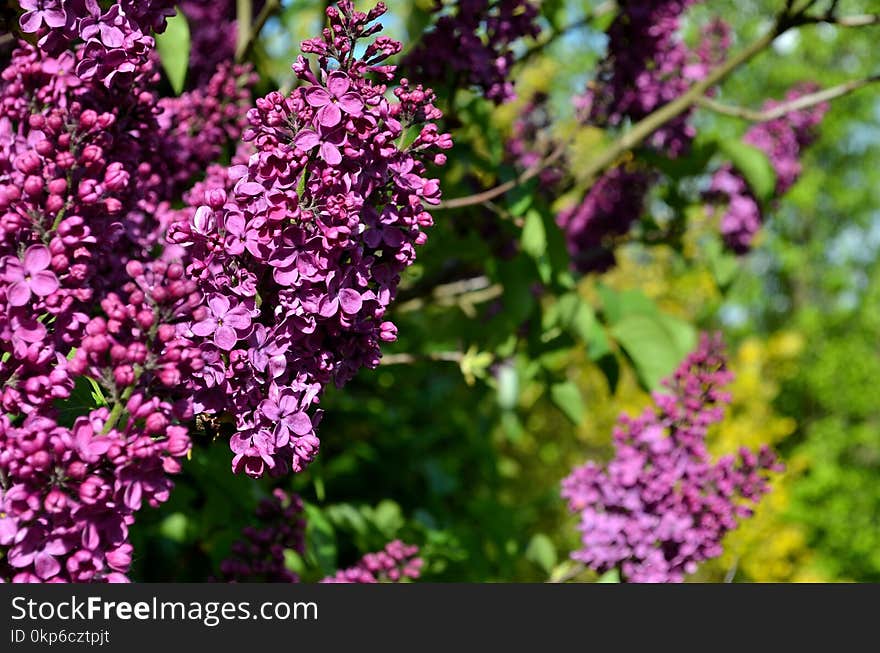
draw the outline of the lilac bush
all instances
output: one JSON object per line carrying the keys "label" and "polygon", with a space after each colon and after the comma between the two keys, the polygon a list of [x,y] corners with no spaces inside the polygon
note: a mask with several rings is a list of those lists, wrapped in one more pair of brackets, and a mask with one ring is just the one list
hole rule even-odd
{"label": "lilac bush", "polygon": [[[567,125],[555,122],[556,87],[539,91],[523,106],[505,146],[491,140],[524,63],[597,17],[562,26],[570,8],[523,0],[442,0],[391,22],[382,3],[362,12],[349,0],[325,8],[321,34],[302,43],[287,79],[270,60],[287,39],[259,35],[265,24],[278,33],[296,20],[296,3],[183,0],[19,0],[1,18],[0,77],[0,582],[124,582],[137,572],[134,525],[164,523],[162,515],[143,520],[145,507],[179,511],[193,493],[193,514],[202,508],[203,494],[188,492],[216,470],[206,449],[220,439],[220,458],[253,493],[235,491],[244,500],[271,491],[228,554],[202,540],[194,557],[206,575],[225,581],[299,582],[290,559],[315,561],[303,516],[306,505],[290,488],[325,501],[324,475],[351,475],[386,458],[397,466],[388,487],[407,487],[408,475],[436,489],[458,484],[453,474],[420,448],[405,462],[369,444],[360,424],[333,429],[333,446],[345,450],[340,465],[309,469],[323,444],[318,433],[331,390],[380,365],[386,345],[406,333],[387,363],[456,363],[467,384],[486,383],[499,397],[478,421],[497,416],[516,449],[522,379],[534,397],[550,396],[572,421],[579,417],[578,392],[551,360],[576,341],[609,371],[621,350],[638,369],[631,322],[620,327],[612,301],[594,313],[568,270],[600,274],[615,264],[614,250],[665,189],[678,200],[676,165],[703,176],[706,163],[688,168],[696,134],[693,113],[704,100],[686,97],[680,111],[634,143],[622,136],[727,62],[731,33],[721,20],[708,21],[691,47],[681,35],[682,17],[697,0],[609,3],[608,47],[596,71],[577,72],[576,116]],[[572,557],[600,572],[618,568],[627,581],[679,580],[719,552],[721,539],[763,494],[776,460],[768,450],[711,460],[704,445],[708,426],[721,419],[727,373],[719,340],[706,337],[640,418],[622,418],[614,436],[616,456],[606,467],[585,464],[564,481],[563,496],[580,519],[583,546]],[[801,175],[799,159],[828,106],[815,103],[749,128],[744,141],[766,153],[776,173],[775,200]],[[709,192],[694,201],[722,206],[721,230],[731,249],[747,251],[765,210],[738,169],[724,163],[713,173]],[[404,582],[422,575],[419,547],[397,540],[323,580],[329,583]],[[407,506],[425,518],[400,522],[397,510],[358,509],[334,496],[353,523],[375,525],[383,539],[433,530],[437,503]],[[157,48],[156,40],[178,10],[187,18],[192,48]],[[559,135],[598,134],[596,158],[577,162]],[[415,419],[427,420],[423,405],[461,395],[432,386],[419,396]],[[440,236],[414,265],[438,210],[451,211]],[[775,29],[835,18],[794,16],[791,5],[779,14]],[[453,537],[433,532],[427,551],[458,546]],[[407,45],[382,34],[383,23],[409,32]],[[382,428],[406,425],[403,416],[389,412]],[[441,199],[441,187],[474,194]],[[186,64],[185,82],[174,79],[174,64]],[[173,504],[168,503],[174,483],[185,486]],[[646,346],[680,347],[676,337]],[[324,571],[296,569],[306,578],[319,578]],[[813,90],[798,86],[785,102]],[[376,383],[403,378],[383,371]]]}

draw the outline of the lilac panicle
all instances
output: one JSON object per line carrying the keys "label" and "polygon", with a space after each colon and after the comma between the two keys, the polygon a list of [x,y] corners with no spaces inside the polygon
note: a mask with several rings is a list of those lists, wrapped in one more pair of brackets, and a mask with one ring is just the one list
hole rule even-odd
{"label": "lilac panicle", "polygon": [[[381,3],[368,13],[357,12],[348,0],[326,10],[331,25],[320,37],[302,43],[303,52],[317,55],[317,71],[301,55],[292,68],[303,84],[287,96],[274,92],[258,100],[249,113],[244,139],[249,145],[225,176],[216,169],[188,196],[192,205],[173,226],[168,240],[187,249],[187,275],[198,282],[208,302],[188,333],[202,349],[205,366],[192,381],[197,411],[233,416],[237,431],[232,438],[233,469],[255,477],[303,470],[314,458],[320,445],[315,431],[322,415],[317,406],[327,383],[345,384],[360,367],[376,367],[380,357],[379,343],[395,339],[396,328],[383,317],[395,295],[400,273],[415,260],[415,247],[425,242],[432,217],[423,206],[440,202],[439,182],[428,174],[427,164],[442,164],[452,143],[449,135],[440,133],[435,123],[441,116],[431,91],[402,78],[387,96],[396,69],[384,61],[401,50],[401,43],[376,34],[382,27],[374,21],[386,11]],[[357,48],[360,40],[369,40],[362,52]]]}
{"label": "lilac panicle", "polygon": [[562,497],[567,500],[569,509],[578,516],[582,545],[571,557],[600,573],[617,568],[627,582],[679,582],[701,562],[720,555],[723,535],[737,527],[737,520],[751,515],[751,507],[768,491],[767,472],[780,470],[773,453],[765,446],[756,454],[742,447],[737,456],[725,456],[712,463],[705,442],[708,427],[723,418],[723,407],[731,398],[721,390],[733,377],[727,369],[720,338],[703,335],[696,351],[688,356],[671,378],[664,382],[667,393],[654,393],[654,406],[635,419],[622,414],[613,435],[615,456],[604,468],[591,462],[577,468],[562,482]]}
{"label": "lilac panicle", "polygon": [[[462,0],[454,4],[454,12],[440,15],[434,26],[405,59],[404,68],[419,79],[440,87],[448,84],[452,75],[460,84],[477,87],[487,99],[499,104],[514,99],[514,85],[510,77],[514,61],[512,45],[521,38],[538,36],[540,28],[537,22],[538,8],[529,0]],[[444,8],[442,0],[436,0],[434,10],[438,15]]]}
{"label": "lilac panicle", "polygon": [[220,564],[221,580],[228,582],[260,582],[293,583],[299,582],[299,577],[285,567],[285,551],[290,550],[302,555],[305,551],[305,521],[303,517],[303,506],[301,498],[277,488],[270,497],[261,501],[256,510],[257,524],[244,527],[241,538],[232,545],[230,556]]}
{"label": "lilac panicle", "polygon": [[[815,140],[816,128],[828,110],[828,103],[824,102],[811,107],[794,111],[773,120],[756,124],[746,132],[743,141],[763,151],[767,156],[776,175],[776,182],[772,198],[779,199],[796,182],[801,172],[800,153]],[[744,177],[729,164],[723,166],[714,174],[706,196],[712,203],[724,205],[724,211],[721,216],[720,230],[726,244],[733,251],[741,254],[747,252],[763,222],[763,211]],[[791,101],[816,90],[814,85],[800,85],[786,93],[785,102]],[[764,104],[764,111],[779,106],[780,102],[771,100]]]}
{"label": "lilac panicle", "polygon": [[398,540],[394,540],[386,545],[382,551],[366,554],[358,563],[351,567],[339,570],[334,575],[323,578],[322,583],[349,583],[362,584],[407,582],[419,578],[423,564],[422,559],[418,557],[419,547],[412,545],[408,545]]}

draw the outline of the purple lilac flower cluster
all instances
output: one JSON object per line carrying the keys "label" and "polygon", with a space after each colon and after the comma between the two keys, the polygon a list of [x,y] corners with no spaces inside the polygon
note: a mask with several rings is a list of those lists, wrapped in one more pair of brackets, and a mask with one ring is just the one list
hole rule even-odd
{"label": "purple lilac flower cluster", "polygon": [[[828,109],[828,103],[821,103],[811,107],[791,112],[779,118],[754,125],[748,130],[743,139],[748,144],[758,148],[766,154],[776,174],[775,199],[784,195],[800,176],[801,166],[799,159],[802,150],[814,140],[817,128]],[[727,246],[736,253],[746,253],[750,248],[753,240],[763,222],[763,210],[743,176],[729,164],[721,167],[712,178],[707,196],[713,203],[725,205],[724,212],[721,217],[720,230]],[[788,91],[785,101],[790,101],[815,90],[815,86],[805,85]],[[763,109],[770,109],[780,105],[779,101],[767,101]]]}
{"label": "purple lilac flower cluster", "polygon": [[301,555],[305,553],[305,521],[303,517],[303,505],[299,496],[276,489],[271,497],[261,501],[256,510],[257,526],[248,526],[241,531],[243,538],[232,545],[231,556],[223,561],[220,566],[221,580],[228,582],[261,582],[294,583],[299,582],[299,577],[285,567],[285,550],[291,550]]}
{"label": "purple lilac flower cluster", "polygon": [[[455,10],[439,16],[433,29],[426,33],[419,45],[407,56],[404,66],[420,79],[439,86],[452,82],[478,87],[486,98],[499,104],[515,98],[513,84],[509,78],[514,61],[512,44],[521,38],[538,36],[540,28],[537,22],[538,10],[529,0],[460,0],[454,3]],[[441,0],[436,0],[434,10],[438,14],[447,8]]]}
{"label": "purple lilac flower cluster", "polygon": [[604,469],[591,462],[577,468],[562,482],[562,494],[572,512],[578,514],[583,547],[572,553],[572,557],[601,573],[618,568],[624,580],[632,582],[681,582],[685,574],[693,573],[700,562],[721,555],[721,537],[737,526],[737,520],[751,515],[750,503],[755,503],[768,491],[767,472],[780,469],[772,452],[764,446],[757,455],[744,448],[735,456],[725,456],[712,463],[705,443],[708,426],[723,419],[723,407],[730,399],[721,388],[733,379],[727,368],[720,337],[703,336],[697,350],[689,355],[666,384],[669,394],[654,394],[655,405],[636,418],[621,416],[613,435],[615,456]]}
{"label": "purple lilac flower cluster", "polygon": [[[693,52],[678,37],[680,15],[696,0],[664,0],[657,2],[625,2],[609,30],[609,48],[596,79],[585,94],[576,101],[582,119],[596,125],[618,127],[626,121],[638,121],[680,95],[693,83],[705,77],[711,68],[722,60],[730,44],[729,27],[718,19],[704,26],[701,41]],[[599,179],[588,191],[580,204],[562,211],[556,221],[564,231],[575,268],[582,273],[605,270],[614,264],[613,237],[626,234],[640,215],[648,192],[659,176],[650,170],[629,166],[612,170]],[[648,144],[666,156],[676,157],[687,151],[696,133],[689,121],[691,112],[686,112],[653,133]]]}
{"label": "purple lilac flower cluster", "polygon": [[[167,501],[171,482],[190,446],[186,425],[193,417],[192,403],[183,384],[204,366],[199,349],[186,339],[187,326],[204,315],[204,300],[194,280],[184,278],[184,266],[173,261],[173,247],[157,261],[152,250],[162,241],[172,197],[203,160],[217,152],[220,140],[239,134],[243,115],[242,70],[219,78],[200,91],[161,107],[155,89],[160,77],[149,54],[118,64],[126,84],[111,83],[82,64],[95,55],[88,36],[88,16],[97,17],[95,3],[24,3],[23,25],[40,33],[41,48],[20,42],[0,80],[0,371],[4,417],[0,422],[0,552],[0,579],[20,581],[124,580],[132,555],[127,533],[139,508]],[[122,12],[145,30],[159,30],[167,13],[158,2],[121,3],[99,17],[103,20]],[[207,120],[186,106],[186,102],[216,114]],[[80,37],[84,40],[66,51],[57,44]],[[105,26],[102,38],[116,44],[114,30]],[[180,158],[175,164],[166,158],[170,146]],[[139,30],[123,20],[114,29]],[[101,55],[104,66],[114,59]]]}
{"label": "purple lilac flower cluster", "polygon": [[239,140],[247,124],[246,115],[252,104],[251,89],[258,79],[251,66],[220,62],[210,77],[201,85],[176,97],[161,98],[158,103],[161,110],[158,120],[163,138],[162,149],[165,155],[166,182],[169,186],[166,195],[174,197],[189,187],[193,179],[204,173],[207,166],[221,158],[225,145]]}
{"label": "purple lilac flower cluster", "polygon": [[557,223],[564,232],[572,266],[581,273],[601,272],[610,268],[615,264],[614,239],[628,233],[632,224],[641,216],[644,206],[645,198],[653,177],[650,173],[640,169],[629,170],[624,165],[611,170],[598,179],[588,191],[581,203],[560,212],[557,216]]}
{"label": "purple lilac flower cluster", "polygon": [[[47,333],[40,342],[30,343],[23,361],[13,352],[16,370],[27,370],[29,377],[21,400],[30,401],[39,392],[43,401],[18,406],[24,415],[0,418],[0,476],[4,481],[0,513],[0,543],[6,554],[0,568],[0,577],[17,582],[55,582],[124,581],[132,557],[127,531],[142,505],[156,506],[167,500],[172,485],[168,476],[181,470],[178,460],[189,452],[190,442],[185,422],[192,418],[191,402],[175,395],[182,375],[199,366],[198,352],[180,337],[180,322],[191,318],[193,306],[202,301],[193,282],[182,281],[183,267],[156,262],[148,267],[131,260],[127,267],[134,280],[123,286],[124,295],[109,293],[101,302],[102,314],[90,319],[82,312],[75,315],[84,336],[79,343],[58,343]],[[43,245],[31,245],[26,251],[23,269],[43,268],[31,276],[44,275],[30,287],[38,307],[63,286],[64,279],[47,270],[50,253]],[[65,424],[67,416],[59,407],[69,406],[74,387],[100,388],[113,404],[77,416],[71,427]],[[72,344],[79,344],[66,359],[61,353]],[[7,287],[7,296],[25,293]],[[62,399],[57,407],[45,399]],[[53,315],[49,306],[38,315]]]}
{"label": "purple lilac flower cluster", "polygon": [[77,76],[83,80],[97,79],[109,87],[115,85],[128,86],[146,61],[155,45],[151,32],[164,32],[167,17],[175,15],[174,0],[119,0],[103,11],[97,0],[20,0],[19,4],[23,11],[19,23],[23,32],[35,34],[39,37],[38,44],[41,50],[50,54],[59,54],[78,38],[84,42],[76,69]]}
{"label": "purple lilac flower cluster", "polygon": [[301,471],[316,455],[319,443],[315,430],[321,415],[316,408],[326,383],[344,384],[361,366],[376,367],[380,357],[379,344],[396,338],[396,327],[383,316],[395,295],[400,272],[412,263],[432,218],[422,205],[439,203],[439,182],[427,176],[426,163],[443,164],[452,140],[431,122],[441,117],[432,92],[401,79],[390,100],[385,95],[396,68],[382,62],[401,50],[401,43],[379,36],[358,53],[356,43],[377,33],[382,25],[371,23],[386,11],[382,3],[368,13],[357,12],[347,0],[326,11],[331,23],[320,38],[304,42],[302,51],[318,55],[317,75],[301,55],[293,69],[303,84],[286,97],[276,91],[259,100],[247,116],[250,124],[243,137],[254,149],[246,164],[230,167],[227,179],[205,185],[191,196],[204,198],[204,203],[172,227],[169,240],[189,248],[188,277],[198,280],[207,297],[205,312],[191,324],[191,338],[201,346],[205,367],[193,379],[198,411],[232,414],[237,430],[231,441],[234,470],[258,477],[267,472]]}
{"label": "purple lilac flower cluster", "polygon": [[404,582],[419,578],[424,561],[418,557],[419,548],[414,545],[408,545],[398,540],[394,540],[386,545],[385,549],[379,552],[366,554],[358,563],[351,567],[337,571],[335,575],[324,578],[321,583],[352,583],[363,584]]}
{"label": "purple lilac flower cluster", "polygon": [[[622,3],[620,11],[608,31],[609,42],[608,51],[591,86],[579,100],[583,118],[596,125],[618,127],[628,120],[638,121],[679,96],[693,83],[702,79],[725,54],[730,38],[726,24],[715,20],[705,28],[703,40],[695,51],[691,51],[678,35],[681,15],[697,0],[666,0],[647,2],[632,0]],[[688,122],[690,114],[686,112],[653,133],[649,144],[670,156],[677,156],[686,151],[695,134],[693,127]]]}

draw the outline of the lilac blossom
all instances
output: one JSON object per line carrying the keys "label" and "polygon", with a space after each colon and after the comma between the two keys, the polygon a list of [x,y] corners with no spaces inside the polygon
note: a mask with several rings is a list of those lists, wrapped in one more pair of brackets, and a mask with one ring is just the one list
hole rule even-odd
{"label": "lilac blossom", "polygon": [[305,553],[305,522],[303,518],[303,505],[301,499],[277,488],[269,498],[261,500],[256,511],[256,525],[250,525],[243,529],[241,539],[232,544],[230,556],[223,560],[220,566],[220,580],[227,582],[263,582],[294,583],[299,582],[298,576],[285,567],[285,551],[290,550],[301,555]]}
{"label": "lilac blossom", "polygon": [[664,383],[668,393],[654,393],[654,404],[635,419],[622,414],[613,433],[615,456],[604,468],[592,462],[576,468],[562,483],[562,495],[571,511],[578,515],[582,546],[570,556],[600,573],[618,568],[624,580],[632,582],[679,582],[701,562],[720,555],[723,535],[737,527],[738,520],[752,515],[751,507],[768,491],[767,472],[780,470],[773,453],[765,447],[757,454],[742,447],[736,456],[725,456],[712,463],[705,441],[708,427],[723,418],[723,406],[731,399],[721,388],[733,379],[725,364],[720,337],[702,336],[699,346]]}
{"label": "lilac blossom", "polygon": [[333,576],[329,576],[323,579],[321,583],[348,583],[363,584],[407,582],[419,578],[423,564],[422,559],[418,557],[419,547],[412,545],[408,545],[399,540],[394,540],[386,545],[382,551],[366,554],[358,563],[351,567],[337,571]]}
{"label": "lilac blossom", "polygon": [[8,257],[1,263],[2,271],[0,275],[7,284],[7,294],[9,305],[16,307],[25,306],[30,300],[32,294],[37,297],[46,297],[58,290],[60,284],[54,272],[48,269],[51,262],[51,253],[44,245],[32,245],[25,251],[23,261],[19,262],[16,257]]}
{"label": "lilac blossom", "polygon": [[[801,175],[800,153],[815,139],[816,128],[828,110],[828,103],[824,102],[805,109],[794,111],[773,120],[756,124],[746,132],[743,141],[763,151],[767,156],[776,174],[776,182],[773,194],[773,200],[783,196]],[[725,242],[730,249],[739,254],[747,252],[764,219],[761,203],[757,200],[744,177],[727,163],[715,172],[706,195],[712,206],[721,205],[720,231]],[[791,101],[816,89],[811,85],[802,85],[786,93],[785,101]],[[778,106],[780,102],[771,100],[765,103],[764,109],[768,110]]]}
{"label": "lilac blossom", "polygon": [[[253,476],[301,471],[314,459],[320,443],[315,432],[321,414],[317,407],[326,384],[347,382],[361,366],[376,367],[380,358],[379,343],[394,338],[395,329],[383,316],[395,294],[400,273],[411,264],[432,220],[424,206],[439,202],[439,182],[428,175],[426,162],[441,163],[452,140],[435,126],[441,114],[433,105],[433,93],[404,79],[386,96],[387,84],[394,79],[394,67],[381,62],[400,51],[400,43],[378,36],[353,58],[359,40],[371,37],[380,28],[370,24],[386,10],[381,4],[369,13],[357,12],[349,1],[327,11],[331,27],[322,37],[304,42],[302,51],[318,55],[317,72],[301,56],[292,68],[303,83],[287,97],[276,91],[256,101],[243,136],[250,149],[242,150],[228,170],[209,168],[207,179],[187,195],[189,204],[171,228],[168,241],[185,249],[188,258],[187,275],[198,282],[211,303],[201,321],[191,325],[194,342],[202,347],[209,364],[191,380],[197,410],[231,416],[237,428],[230,442],[234,470]],[[235,312],[241,326],[217,335],[227,310]],[[418,135],[404,147],[400,138],[407,127],[415,127]]]}
{"label": "lilac blossom", "polygon": [[[439,85],[448,83],[451,72],[460,84],[478,87],[487,99],[499,104],[515,98],[513,83],[509,78],[514,61],[512,45],[521,38],[538,36],[540,28],[537,22],[538,10],[530,0],[463,0],[455,3],[453,12],[440,15],[434,26],[406,58],[404,66],[415,77]],[[434,11],[439,14],[445,9],[443,0],[435,0]]]}

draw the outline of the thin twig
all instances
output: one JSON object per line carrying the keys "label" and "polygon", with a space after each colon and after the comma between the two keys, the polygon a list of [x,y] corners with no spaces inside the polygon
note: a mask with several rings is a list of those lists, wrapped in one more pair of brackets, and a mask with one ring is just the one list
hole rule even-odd
{"label": "thin twig", "polygon": [[872,14],[841,16],[838,17],[826,14],[819,16],[803,16],[797,19],[797,25],[804,25],[820,23],[824,23],[846,27],[862,27],[880,24],[880,14]]}
{"label": "thin twig", "polygon": [[750,60],[769,46],[775,38],[788,29],[780,20],[761,37],[714,69],[702,80],[694,84],[684,93],[675,99],[659,108],[634,125],[596,157],[587,161],[581,170],[585,178],[593,179],[613,165],[625,154],[638,146],[658,129],[688,110],[713,87],[730,75],[733,71]]}
{"label": "thin twig", "polygon": [[452,199],[431,207],[435,210],[444,210],[453,209],[480,204],[494,199],[525,183],[536,176],[563,156],[566,150],[566,145],[562,142],[553,152],[533,166],[527,169],[515,178],[485,191],[472,195]]}
{"label": "thin twig", "polygon": [[[444,306],[457,305],[468,315],[473,315],[475,305],[494,299],[503,293],[503,288],[498,284],[492,284],[488,277],[481,275],[476,277],[456,281],[436,286],[432,289],[428,298],[438,305]],[[396,303],[395,312],[407,312],[420,309],[425,305],[427,299],[418,296],[407,301]]]}
{"label": "thin twig", "polygon": [[880,74],[865,78],[851,81],[819,91],[801,96],[793,100],[785,102],[766,110],[756,111],[743,107],[727,105],[706,97],[700,98],[697,103],[701,106],[721,114],[739,118],[754,122],[767,122],[784,116],[792,112],[804,109],[846,95],[873,83],[880,82]]}
{"label": "thin twig", "polygon": [[[236,61],[240,63],[246,60],[250,55],[255,45],[262,30],[269,18],[281,8],[281,0],[267,0],[262,9],[254,21],[247,31],[247,39],[242,39],[241,20],[238,21],[239,29],[239,38],[238,45],[236,49]],[[236,0],[239,2],[247,2],[249,5],[249,0]],[[250,18],[247,23],[250,25]]]}
{"label": "thin twig", "polygon": [[236,0],[236,28],[237,32],[236,47],[236,61],[241,61],[243,53],[251,39],[251,35],[252,11],[253,11],[252,0]]}
{"label": "thin twig", "polygon": [[460,352],[453,351],[449,352],[439,352],[415,354],[406,353],[390,354],[384,354],[381,359],[380,365],[412,364],[424,361],[433,361],[459,363],[463,360],[464,354]]}

